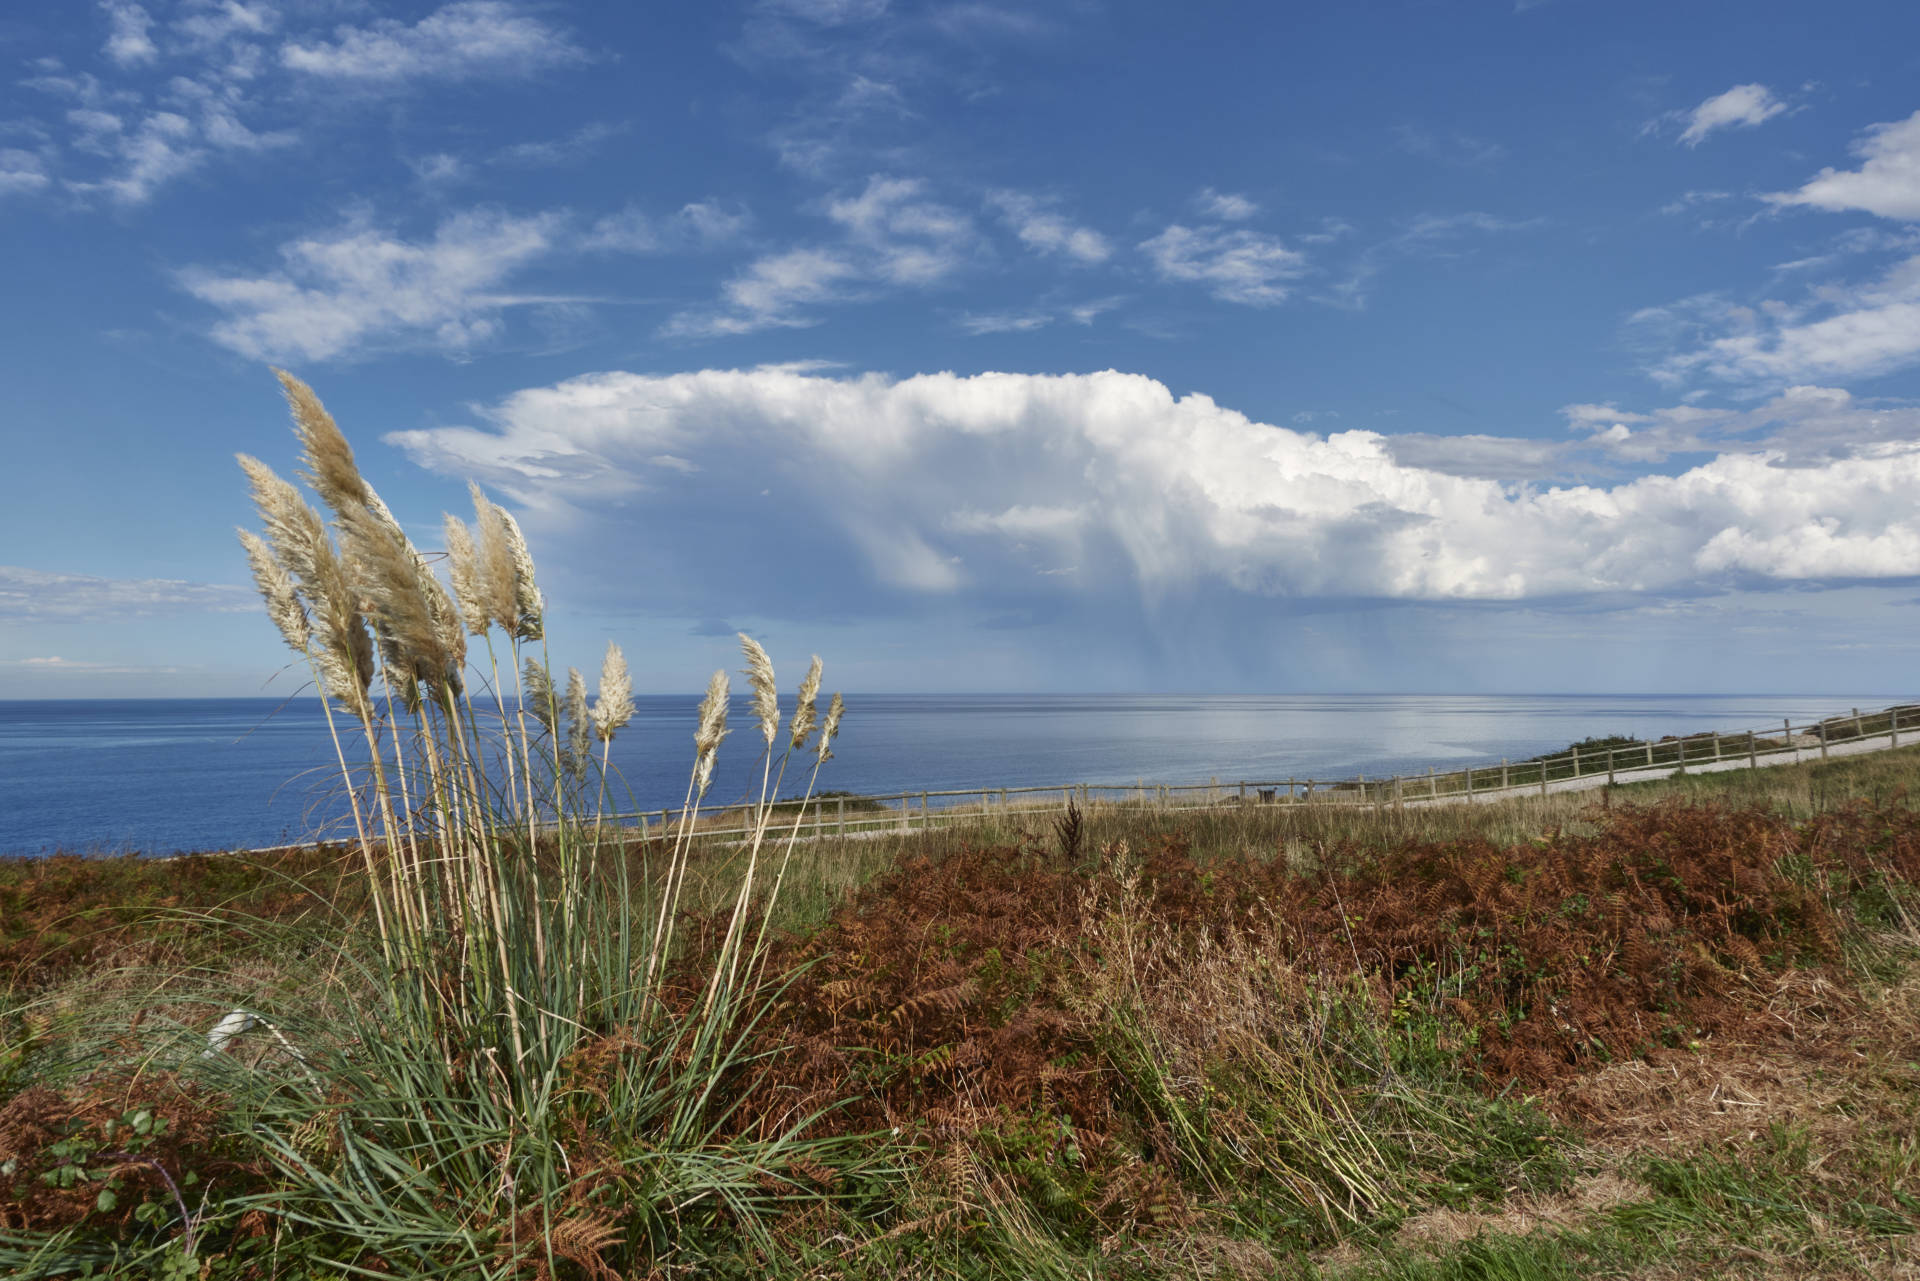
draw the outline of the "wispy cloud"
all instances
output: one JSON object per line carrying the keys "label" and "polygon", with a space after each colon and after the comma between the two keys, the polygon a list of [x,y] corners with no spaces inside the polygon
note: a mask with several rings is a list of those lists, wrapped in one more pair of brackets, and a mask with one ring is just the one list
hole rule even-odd
{"label": "wispy cloud", "polygon": [[968,314],[961,316],[957,323],[959,328],[973,336],[1003,333],[1031,332],[1049,325],[1053,320],[1052,315],[1044,312],[1014,312],[980,315]]}
{"label": "wispy cloud", "polygon": [[1162,281],[1200,284],[1219,300],[1254,306],[1273,306],[1287,299],[1290,291],[1288,284],[1306,271],[1306,258],[1285,246],[1278,238],[1248,229],[1191,228],[1175,223],[1139,246],[1148,256]]}
{"label": "wispy cloud", "polygon": [[290,70],[314,77],[373,86],[404,87],[432,80],[460,80],[488,76],[518,76],[585,60],[586,54],[569,36],[521,7],[498,0],[463,0],[444,6],[413,24],[382,18],[363,26],[341,25],[330,40],[286,43],[280,50],[280,62]]}
{"label": "wispy cloud", "polygon": [[[159,579],[117,579],[40,571],[23,567],[0,565],[0,622],[115,624],[158,615],[196,612],[245,613],[259,608],[257,594],[249,587]],[[26,661],[59,664],[59,658]]]}
{"label": "wispy cloud", "polygon": [[987,201],[1024,245],[1041,254],[1062,256],[1082,263],[1100,263],[1111,257],[1112,247],[1105,237],[1091,228],[1076,225],[1043,200],[1028,194],[1004,189],[988,192]]}
{"label": "wispy cloud", "polygon": [[[1395,260],[1457,257],[1477,251],[1469,237],[1474,235],[1491,236],[1529,230],[1543,225],[1539,219],[1510,219],[1478,210],[1452,214],[1422,214],[1407,221],[1398,231],[1359,250],[1331,285],[1318,295],[1319,300],[1344,308],[1359,309],[1366,307],[1375,282]],[[1342,234],[1350,234],[1352,229],[1342,226]]]}
{"label": "wispy cloud", "polygon": [[152,62],[158,57],[158,49],[150,35],[153,20],[141,5],[123,0],[102,0],[101,7],[109,19],[110,33],[102,52],[113,62],[123,67]]}
{"label": "wispy cloud", "polygon": [[1662,132],[1678,126],[1677,142],[1690,148],[1698,146],[1714,133],[1733,128],[1752,128],[1787,111],[1789,107],[1762,83],[1749,83],[1734,86],[1722,93],[1710,97],[1691,109],[1669,112],[1648,123],[1643,132]]}
{"label": "wispy cloud", "polygon": [[43,158],[32,152],[15,148],[0,149],[0,195],[34,193],[44,190],[51,183]]}
{"label": "wispy cloud", "polygon": [[627,126],[600,121],[590,123],[561,138],[519,143],[503,148],[493,156],[496,163],[520,167],[556,167],[579,163],[594,154],[607,142],[628,132]]}
{"label": "wispy cloud", "polygon": [[643,253],[690,249],[708,249],[734,242],[751,226],[752,216],[745,207],[711,199],[689,203],[667,218],[654,217],[635,205],[596,220],[582,245],[588,250]]}
{"label": "wispy cloud", "polygon": [[1259,211],[1259,205],[1243,195],[1223,192],[1207,186],[1195,195],[1193,203],[1198,212],[1206,217],[1226,221],[1243,221],[1254,217]]}
{"label": "wispy cloud", "polygon": [[1802,205],[1831,211],[1861,210],[1887,219],[1920,220],[1920,110],[1903,121],[1874,124],[1850,148],[1863,161],[1859,170],[1843,171],[1827,166],[1795,192],[1773,194],[1766,198],[1779,206]]}
{"label": "wispy cloud", "polygon": [[1629,324],[1670,351],[1649,370],[1657,378],[1672,385],[1700,375],[1761,389],[1815,381],[1878,376],[1920,363],[1920,255],[1894,264],[1877,279],[1858,283],[1823,283],[1796,300],[1767,299],[1753,305],[1731,302],[1715,294],[1639,311]]}
{"label": "wispy cloud", "polygon": [[519,217],[480,209],[448,217],[426,240],[408,241],[359,219],[332,231],[300,238],[281,246],[282,269],[264,275],[228,274],[205,268],[191,268],[178,275],[183,288],[225,315],[211,330],[214,340],[249,358],[318,361],[353,354],[373,340],[460,353],[498,333],[502,309],[530,299],[500,292],[500,287],[522,267],[554,250],[562,223],[559,214]]}
{"label": "wispy cloud", "polygon": [[662,333],[675,337],[713,337],[818,323],[814,307],[885,289],[926,289],[943,283],[958,272],[976,253],[978,236],[969,216],[931,197],[923,180],[873,176],[858,193],[829,199],[823,213],[842,233],[838,242],[785,249],[756,258],[722,285],[720,305],[687,310],[670,319]]}

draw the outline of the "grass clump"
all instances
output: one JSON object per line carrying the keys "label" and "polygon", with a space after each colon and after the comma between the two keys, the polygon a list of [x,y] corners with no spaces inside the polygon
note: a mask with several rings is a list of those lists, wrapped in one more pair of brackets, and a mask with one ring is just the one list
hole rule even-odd
{"label": "grass clump", "polygon": [[[32,1008],[9,1013],[26,1034],[9,1048],[9,1074],[34,1082],[0,1111],[1,1262],[18,1275],[241,1258],[262,1235],[327,1269],[492,1277],[570,1268],[595,1276],[660,1265],[718,1229],[766,1241],[765,1222],[795,1205],[833,1199],[843,1174],[884,1167],[881,1150],[807,1135],[808,1113],[734,1133],[715,1087],[763,1054],[748,1040],[780,978],[765,971],[768,924],[788,867],[773,798],[790,763],[812,783],[840,726],[840,697],[819,717],[820,662],[815,658],[783,729],[770,658],[743,635],[764,779],[730,905],[689,989],[669,984],[696,814],[727,731],[728,677],[716,672],[701,710],[682,830],[633,858],[604,832],[609,742],[632,714],[631,685],[619,648],[609,645],[594,702],[578,670],[556,689],[544,652],[544,606],[525,541],[512,517],[475,490],[476,527],[447,518],[451,593],[360,474],[345,439],[307,386],[282,373],[303,453],[303,477],[328,507],[329,520],[259,460],[242,457],[266,533],[241,535],[270,618],[319,685],[354,823],[352,893],[331,900],[300,942],[312,959],[306,990],[249,991],[222,1012],[217,981],[112,1028],[96,1017],[55,1048]],[[193,1207],[172,1170],[221,1186]],[[35,958],[57,962],[82,936],[47,940]],[[500,659],[521,686],[511,697],[499,686]]]}

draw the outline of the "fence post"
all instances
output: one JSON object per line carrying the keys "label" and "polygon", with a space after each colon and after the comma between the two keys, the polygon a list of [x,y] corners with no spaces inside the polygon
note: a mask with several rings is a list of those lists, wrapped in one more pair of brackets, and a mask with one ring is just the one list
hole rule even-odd
{"label": "fence post", "polygon": [[1240,803],[1244,804],[1246,799],[1246,791],[1247,785],[1245,780],[1239,781],[1238,793]]}
{"label": "fence post", "polygon": [[1607,751],[1607,767],[1608,783],[1611,787],[1615,782],[1615,748],[1609,747]]}
{"label": "fence post", "polygon": [[1747,731],[1749,763],[1750,769],[1757,769],[1757,748],[1754,731]]}
{"label": "fence post", "polygon": [[1501,788],[1503,792],[1508,789],[1510,785],[1509,778],[1509,763],[1507,758],[1502,758],[1501,767]]}
{"label": "fence post", "polygon": [[1828,744],[1826,730],[1826,720],[1816,722],[1816,730],[1819,740],[1821,759],[1825,760],[1828,756]]}
{"label": "fence post", "polygon": [[1853,713],[1855,730],[1855,737],[1859,738],[1863,736],[1862,724],[1860,711],[1857,707],[1852,709]]}
{"label": "fence post", "polygon": [[1799,762],[1798,745],[1793,741],[1790,719],[1783,719],[1783,731],[1787,747],[1792,750],[1795,764]]}
{"label": "fence post", "polygon": [[1546,759],[1542,758],[1540,765],[1540,796],[1544,799],[1548,794],[1548,764]]}
{"label": "fence post", "polygon": [[1645,742],[1646,765],[1650,767],[1654,764],[1653,745],[1651,739]]}
{"label": "fence post", "polygon": [[846,833],[845,796],[837,798],[837,832],[840,836]]}
{"label": "fence post", "polygon": [[1578,779],[1581,773],[1579,748],[1577,744],[1572,747],[1571,751],[1573,778]]}
{"label": "fence post", "polygon": [[1890,710],[1891,747],[1899,747],[1898,730],[1898,722],[1899,710],[1897,706]]}
{"label": "fence post", "polygon": [[1466,770],[1465,774],[1466,784],[1466,795],[1470,803],[1473,796],[1473,769],[1470,764]]}
{"label": "fence post", "polygon": [[1304,797],[1305,803],[1311,804],[1315,782],[1310,777],[1306,782]]}
{"label": "fence post", "polygon": [[1435,775],[1435,767],[1429,766],[1428,776],[1429,788],[1429,796],[1431,800],[1437,800],[1438,796],[1437,789],[1437,779]]}
{"label": "fence post", "polygon": [[1396,774],[1393,779],[1393,789],[1394,803],[1396,810],[1404,811],[1404,795],[1402,778]]}

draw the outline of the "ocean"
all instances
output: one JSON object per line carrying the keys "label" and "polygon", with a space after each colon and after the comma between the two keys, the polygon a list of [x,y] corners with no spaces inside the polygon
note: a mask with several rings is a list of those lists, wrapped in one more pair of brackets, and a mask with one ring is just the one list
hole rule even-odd
{"label": "ocean", "polygon": [[[861,793],[1060,784],[1352,778],[1535,755],[1593,735],[1625,734],[1643,738],[1711,729],[1734,731],[1888,706],[1912,695],[1572,695],[1110,695],[854,695],[819,788]],[[0,701],[0,854],[143,853],[261,847],[342,833],[345,810],[332,743],[315,699]],[[641,697],[634,723],[614,741],[615,801],[621,809],[677,807],[684,796],[697,697]],[[736,800],[745,794],[759,742],[743,700],[736,700],[709,803]]]}

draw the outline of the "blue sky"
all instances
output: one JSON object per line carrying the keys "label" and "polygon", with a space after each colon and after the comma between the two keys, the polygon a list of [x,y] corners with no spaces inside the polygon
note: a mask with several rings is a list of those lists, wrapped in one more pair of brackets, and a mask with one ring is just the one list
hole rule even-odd
{"label": "blue sky", "polygon": [[817,650],[849,690],[1911,691],[1920,631],[1920,11],[1914,5],[1503,0],[1298,6],[796,0],[675,6],[254,0],[13,6],[0,21],[0,426],[9,462],[0,512],[0,697],[260,693],[292,689],[273,630],[253,604],[233,526],[252,523],[233,452],[293,465],[271,364],[306,377],[355,441],[367,472],[425,547],[474,476],[527,526],[553,608],[555,659],[590,666],[608,635],[628,648],[642,690],[693,691],[746,627],[790,661]]}

